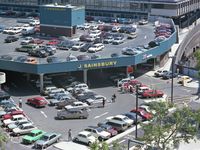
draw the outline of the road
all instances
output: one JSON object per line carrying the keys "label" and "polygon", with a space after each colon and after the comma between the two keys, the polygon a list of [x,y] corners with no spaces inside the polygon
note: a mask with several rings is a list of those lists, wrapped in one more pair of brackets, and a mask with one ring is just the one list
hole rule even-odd
{"label": "road", "polygon": [[[10,80],[14,86],[10,88],[10,90],[16,103],[18,102],[20,96],[23,100],[23,109],[28,116],[34,123],[38,128],[50,132],[57,132],[62,134],[62,140],[67,140],[67,133],[68,129],[72,129],[73,136],[75,136],[78,132],[82,130],[89,125],[95,125],[99,122],[103,121],[106,117],[119,114],[124,113],[129,111],[135,107],[135,94],[121,94],[117,91],[117,87],[113,86],[102,87],[98,87],[98,82],[104,82],[103,79],[99,81],[100,80],[94,80],[92,84],[97,84],[95,88],[91,89],[97,93],[106,96],[108,100],[114,92],[115,94],[116,92],[117,98],[115,103],[106,103],[105,108],[97,108],[89,110],[89,118],[84,120],[55,120],[54,118],[56,115],[57,110],[53,107],[48,106],[44,108],[38,109],[31,106],[25,104],[27,98],[34,96],[38,94],[36,89],[22,79],[19,78],[19,80]],[[149,85],[154,88],[162,90],[168,95],[170,95],[171,89],[171,84],[170,80],[163,80],[158,78],[146,76],[147,75],[143,75],[136,78],[144,84]],[[186,97],[185,99],[186,101],[197,92],[195,89],[186,88],[176,83],[176,78],[174,84],[174,100],[176,104],[182,101],[182,97]],[[21,139],[17,138],[13,138],[13,142],[19,143]],[[143,99],[139,99],[139,104],[143,103]],[[30,149],[31,146],[21,146]],[[127,139],[126,141],[123,137],[122,141],[126,143]],[[98,78],[99,74],[97,71],[96,77]],[[95,77],[95,72],[91,75]],[[52,145],[49,149],[53,149]],[[9,144],[10,147],[14,144]],[[12,150],[11,148],[8,149]],[[104,74],[104,72],[101,73]]]}

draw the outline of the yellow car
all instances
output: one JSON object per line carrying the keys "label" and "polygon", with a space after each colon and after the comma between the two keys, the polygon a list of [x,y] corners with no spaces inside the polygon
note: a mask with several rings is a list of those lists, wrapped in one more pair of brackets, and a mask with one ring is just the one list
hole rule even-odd
{"label": "yellow car", "polygon": [[192,78],[188,76],[181,76],[178,82],[178,83],[183,84],[184,80],[186,84],[187,83],[188,83],[192,81]]}

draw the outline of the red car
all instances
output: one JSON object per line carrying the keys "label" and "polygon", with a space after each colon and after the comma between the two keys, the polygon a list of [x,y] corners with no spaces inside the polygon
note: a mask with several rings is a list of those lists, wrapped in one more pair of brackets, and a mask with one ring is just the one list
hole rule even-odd
{"label": "red car", "polygon": [[47,100],[43,97],[35,97],[27,99],[27,104],[32,105],[36,107],[44,107],[48,104]]}
{"label": "red car", "polygon": [[46,45],[54,45],[54,46],[60,43],[60,41],[56,39],[52,39],[54,40],[50,40]]}
{"label": "red car", "polygon": [[143,84],[137,80],[130,80],[128,83],[133,86],[139,85],[140,86]]}
{"label": "red car", "polygon": [[151,116],[153,115],[147,112],[142,109],[138,108],[139,109],[135,109],[131,110],[131,112],[136,113],[140,116],[145,120],[149,120],[152,119],[153,116]]}
{"label": "red car", "polygon": [[13,111],[9,114],[2,115],[4,116],[2,118],[3,120],[7,119],[11,119],[13,117],[11,116],[23,114],[24,115],[23,111],[19,110],[15,110],[17,111]]}
{"label": "red car", "polygon": [[150,98],[161,97],[165,94],[161,91],[159,90],[146,90],[141,94],[143,98]]}

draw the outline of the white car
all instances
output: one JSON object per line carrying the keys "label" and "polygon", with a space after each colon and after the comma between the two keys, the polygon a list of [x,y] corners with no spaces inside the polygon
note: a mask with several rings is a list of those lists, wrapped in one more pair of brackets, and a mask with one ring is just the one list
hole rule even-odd
{"label": "white car", "polygon": [[30,121],[26,118],[23,119],[18,121],[14,123],[8,125],[7,128],[8,126],[8,131],[14,130],[13,129],[18,127],[19,126],[23,124],[30,123]]}
{"label": "white car", "polygon": [[76,44],[72,46],[72,50],[78,50],[83,46],[86,44],[82,42],[78,43],[76,43]]}
{"label": "white car", "polygon": [[3,32],[4,34],[8,34],[13,28],[14,27],[8,27],[4,29]]}
{"label": "white car", "polygon": [[74,92],[75,92],[81,89],[83,90],[87,90],[89,88],[87,84],[83,83],[77,85],[73,88]]}
{"label": "white car", "polygon": [[13,27],[9,32],[8,30],[8,34],[12,34],[13,36],[13,34],[17,34],[21,32],[23,30],[19,27]]}
{"label": "white car", "polygon": [[125,123],[129,126],[131,126],[134,122],[134,121],[130,119],[126,116],[122,115],[118,115],[114,116],[108,117],[105,119],[111,122],[120,122]]}
{"label": "white car", "polygon": [[134,80],[134,76],[129,76],[131,77],[125,78],[123,79],[118,82],[118,86],[122,86],[123,84],[131,81],[132,80]]}
{"label": "white car", "polygon": [[95,44],[88,49],[88,52],[95,52],[100,51],[104,49],[104,45],[100,43],[96,44]]}
{"label": "white car", "polygon": [[77,101],[79,102],[74,102],[72,103],[74,104],[65,106],[65,109],[70,110],[79,110],[88,109],[89,107],[89,105],[85,103],[81,102]]}
{"label": "white car", "polygon": [[141,109],[147,112],[152,114],[156,114],[156,111],[155,110],[151,110],[149,106],[143,105],[141,105],[140,104],[139,109]]}
{"label": "white car", "polygon": [[85,29],[83,30],[86,30],[90,28],[92,26],[89,24],[84,24],[83,28]]}
{"label": "white car", "polygon": [[25,123],[27,124],[23,124],[19,126],[18,127],[13,129],[12,131],[13,135],[20,135],[29,133],[33,130],[37,129],[38,128],[32,125],[34,124],[30,123]]}
{"label": "white car", "polygon": [[81,131],[83,132],[79,132],[78,134],[74,139],[74,141],[79,142],[85,143],[89,145],[93,143],[97,140],[95,136],[93,136],[90,132],[86,131]]}
{"label": "white car", "polygon": [[90,31],[90,34],[88,35],[92,36],[96,36],[96,37],[101,35],[101,31],[99,30],[94,30]]}
{"label": "white car", "polygon": [[86,100],[86,102],[89,106],[90,105],[94,107],[98,107],[103,106],[103,99],[106,100],[106,97],[105,97],[101,95],[94,95],[94,98],[90,98]]}
{"label": "white car", "polygon": [[78,61],[77,57],[73,55],[69,55],[66,59],[68,61]]}
{"label": "white car", "polygon": [[97,138],[99,139],[97,140],[101,140],[100,141],[109,139],[111,136],[112,135],[108,132],[103,130],[101,127],[90,126],[85,129],[84,130],[89,132],[94,136]]}
{"label": "white car", "polygon": [[26,37],[25,39],[21,41],[21,45],[26,45],[32,42],[33,42],[34,38],[33,40],[33,37]]}
{"label": "white car", "polygon": [[3,125],[6,126],[12,123],[14,123],[18,121],[26,118],[24,115],[16,115],[12,116],[12,118],[10,119],[3,120]]}
{"label": "white car", "polygon": [[151,90],[152,89],[146,86],[142,86],[138,88],[138,94],[142,94],[143,92],[147,90]]}
{"label": "white car", "polygon": [[163,75],[168,73],[170,71],[166,70],[159,70],[155,72],[154,75],[154,76],[158,77],[162,77]]}

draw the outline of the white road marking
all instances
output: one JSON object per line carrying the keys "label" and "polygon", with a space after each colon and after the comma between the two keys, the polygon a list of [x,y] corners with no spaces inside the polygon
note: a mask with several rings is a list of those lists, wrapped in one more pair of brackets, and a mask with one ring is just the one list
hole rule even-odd
{"label": "white road marking", "polygon": [[107,112],[104,113],[98,116],[95,116],[94,119],[100,118],[101,117],[109,113]]}
{"label": "white road marking", "polygon": [[42,113],[40,114],[43,114],[46,119],[47,117],[47,116],[43,111],[39,111]]}

